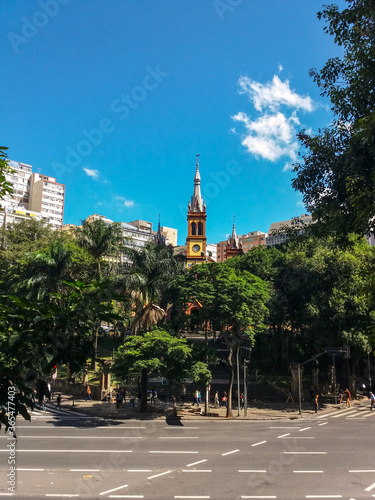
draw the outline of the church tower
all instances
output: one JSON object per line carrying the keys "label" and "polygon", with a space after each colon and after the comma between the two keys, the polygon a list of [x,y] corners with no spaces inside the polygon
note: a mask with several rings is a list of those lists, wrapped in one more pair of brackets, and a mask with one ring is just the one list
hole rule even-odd
{"label": "church tower", "polygon": [[201,264],[206,261],[206,206],[201,195],[200,185],[201,181],[199,170],[199,155],[197,155],[196,166],[196,170],[194,180],[194,192],[188,207],[188,213],[187,217],[188,225],[188,232],[186,241],[187,253],[187,267],[190,267],[194,264]]}
{"label": "church tower", "polygon": [[238,256],[243,254],[242,244],[240,243],[238,235],[237,236],[235,226],[235,222],[233,219],[233,224],[232,235],[227,241],[227,243],[225,253],[225,258],[226,260],[233,257]]}

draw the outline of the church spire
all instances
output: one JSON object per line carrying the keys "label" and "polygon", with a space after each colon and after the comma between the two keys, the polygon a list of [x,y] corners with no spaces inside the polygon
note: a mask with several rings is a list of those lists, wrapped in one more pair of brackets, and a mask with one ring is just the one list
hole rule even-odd
{"label": "church spire", "polygon": [[201,181],[201,179],[199,171],[199,154],[197,154],[196,157],[196,170],[194,180],[194,191],[189,205],[191,211],[200,212],[204,211],[205,207],[205,206],[201,193],[200,185]]}

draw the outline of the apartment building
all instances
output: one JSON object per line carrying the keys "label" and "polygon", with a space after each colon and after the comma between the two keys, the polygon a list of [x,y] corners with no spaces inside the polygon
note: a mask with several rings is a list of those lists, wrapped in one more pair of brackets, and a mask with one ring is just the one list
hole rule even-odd
{"label": "apartment building", "polygon": [[65,194],[65,186],[57,182],[55,178],[37,173],[32,173],[32,166],[24,163],[17,162],[10,160],[9,165],[13,170],[13,174],[6,174],[6,180],[13,184],[13,195],[6,195],[1,203],[2,209],[0,212],[0,223],[4,225],[9,223],[18,222],[23,219],[32,218],[45,221],[56,229],[62,229]]}
{"label": "apartment building", "polygon": [[275,222],[271,224],[268,233],[266,240],[267,247],[279,245],[286,242],[288,239],[288,234],[282,230],[289,228],[299,227],[299,235],[304,233],[303,225],[307,225],[312,223],[312,216],[309,214],[301,214],[301,217],[297,216],[285,221]]}

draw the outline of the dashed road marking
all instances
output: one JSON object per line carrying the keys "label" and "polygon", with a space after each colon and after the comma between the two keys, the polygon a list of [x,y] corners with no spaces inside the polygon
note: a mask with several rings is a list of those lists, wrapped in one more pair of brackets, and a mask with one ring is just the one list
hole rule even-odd
{"label": "dashed road marking", "polygon": [[207,459],[205,459],[189,464],[185,465],[188,467],[189,467],[200,464],[201,463],[207,462]]}
{"label": "dashed road marking", "polygon": [[266,441],[262,441],[251,445],[252,447],[257,446],[268,442]]}
{"label": "dashed road marking", "polygon": [[323,426],[328,424],[328,422],[325,422],[318,424],[318,426]]}
{"label": "dashed road marking", "polygon": [[283,454],[314,454],[320,455],[325,454],[327,454],[327,452],[308,451],[303,451],[305,452],[283,452]]}
{"label": "dashed road marking", "polygon": [[196,451],[167,451],[159,450],[161,451],[156,450],[154,451],[149,451],[149,453],[153,453],[170,454],[197,454],[200,452]]}
{"label": "dashed road marking", "polygon": [[229,452],[223,453],[222,456],[226,456],[240,451],[239,449],[234,449],[236,450],[233,450]]}
{"label": "dashed road marking", "polygon": [[375,482],[373,483],[368,487],[364,489],[366,490],[364,491],[370,491],[375,488]]}
{"label": "dashed road marking", "polygon": [[150,476],[146,479],[150,480],[164,475],[168,474],[172,472],[172,470],[169,470],[152,476]]}
{"label": "dashed road marking", "polygon": [[306,427],[301,429],[300,428],[299,432],[303,432],[303,431],[311,429],[311,427]]}
{"label": "dashed road marking", "polygon": [[120,489],[128,487],[128,485],[126,484],[123,485],[116,488],[114,488],[110,490],[104,491],[106,492],[101,492],[100,495],[104,495],[120,490]]}
{"label": "dashed road marking", "polygon": [[267,470],[238,470],[239,473],[267,473]]}
{"label": "dashed road marking", "polygon": [[278,436],[277,437],[278,439],[288,437],[286,436],[290,436],[290,433],[288,433]]}
{"label": "dashed road marking", "polygon": [[205,470],[197,469],[199,470],[193,469],[188,469],[186,470],[182,470],[182,472],[193,473],[210,473],[213,471],[211,470]]}
{"label": "dashed road marking", "polygon": [[322,470],[295,470],[292,472],[297,473],[324,473],[324,471]]}
{"label": "dashed road marking", "polygon": [[350,470],[347,472],[352,473],[365,473],[369,472],[371,473],[375,473],[375,470]]}

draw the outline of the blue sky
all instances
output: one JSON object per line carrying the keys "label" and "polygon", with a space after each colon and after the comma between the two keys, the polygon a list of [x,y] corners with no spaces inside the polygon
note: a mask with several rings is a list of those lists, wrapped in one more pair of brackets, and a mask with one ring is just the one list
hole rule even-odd
{"label": "blue sky", "polygon": [[234,214],[238,234],[258,230],[267,232],[270,224],[305,212],[300,195],[291,188],[292,173],[290,167],[298,152],[295,134],[302,128],[316,130],[329,124],[332,118],[328,102],[322,99],[308,72],[311,67],[321,68],[327,59],[341,53],[315,16],[323,4],[319,1],[283,0],[89,0],[2,0],[1,7],[0,144],[8,147],[10,159],[31,164],[34,170],[53,176],[66,185],[64,223],[78,223],[90,214],[99,213],[116,221],[149,220],[156,226],[159,212],[162,225],[178,228],[178,244],[185,243],[187,203],[192,194],[196,154],[200,154],[202,192],[207,204],[207,236],[210,243],[222,241],[231,230]]}

